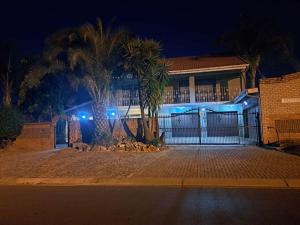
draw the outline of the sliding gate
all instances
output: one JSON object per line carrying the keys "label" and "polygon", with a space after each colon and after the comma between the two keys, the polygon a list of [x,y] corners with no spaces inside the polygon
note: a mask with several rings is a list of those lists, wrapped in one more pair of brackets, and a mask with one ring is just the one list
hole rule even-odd
{"label": "sliding gate", "polygon": [[163,134],[164,140],[166,144],[242,144],[258,144],[258,114],[245,112],[244,113],[232,112],[223,112],[203,111],[196,109],[181,113],[175,113],[165,116],[160,116],[159,119],[160,134]]}

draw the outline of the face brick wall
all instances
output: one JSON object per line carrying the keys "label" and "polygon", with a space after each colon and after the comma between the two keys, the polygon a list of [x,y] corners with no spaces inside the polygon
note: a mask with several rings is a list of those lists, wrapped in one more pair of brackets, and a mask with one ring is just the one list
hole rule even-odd
{"label": "face brick wall", "polygon": [[260,82],[260,98],[261,114],[262,134],[263,144],[277,142],[279,138],[279,142],[292,141],[300,141],[300,72],[297,73],[291,74],[283,76],[279,78],[272,78],[262,79]]}
{"label": "face brick wall", "polygon": [[21,149],[45,150],[54,148],[54,128],[51,123],[29,123],[24,125],[21,134],[16,140],[14,143],[14,146]]}

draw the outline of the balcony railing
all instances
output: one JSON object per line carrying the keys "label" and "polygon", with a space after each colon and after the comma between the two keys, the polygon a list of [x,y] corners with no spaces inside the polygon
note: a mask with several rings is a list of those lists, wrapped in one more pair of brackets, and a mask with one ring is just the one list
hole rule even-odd
{"label": "balcony railing", "polygon": [[232,100],[240,94],[241,90],[240,88],[230,88],[232,89],[221,87],[218,88],[214,87],[206,87],[196,86],[195,91],[195,98],[196,102],[213,102],[224,101],[228,101]]}
{"label": "balcony railing", "polygon": [[[209,102],[228,101],[232,100],[240,94],[241,90],[238,88],[234,88],[230,89],[221,87],[220,88],[210,87],[206,87],[196,86],[195,91],[195,102]],[[173,89],[166,88],[163,96],[162,103],[163,104],[190,103],[190,94],[189,87],[182,87],[179,89]],[[131,105],[138,105],[139,100],[138,97],[138,90],[131,91],[127,90],[118,90],[115,95],[110,98],[110,104],[118,106],[129,106],[131,100]]]}
{"label": "balcony railing", "polygon": [[179,89],[170,89],[166,88],[164,92],[163,99],[163,104],[168,104],[185,103],[189,103],[190,101],[190,96],[189,87],[182,87]]}

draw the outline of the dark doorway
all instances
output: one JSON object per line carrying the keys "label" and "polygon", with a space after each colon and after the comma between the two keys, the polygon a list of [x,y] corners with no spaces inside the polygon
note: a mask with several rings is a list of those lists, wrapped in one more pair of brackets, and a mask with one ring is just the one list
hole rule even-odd
{"label": "dark doorway", "polygon": [[55,147],[56,149],[60,149],[68,146],[68,122],[64,119],[59,119],[56,124],[55,131]]}

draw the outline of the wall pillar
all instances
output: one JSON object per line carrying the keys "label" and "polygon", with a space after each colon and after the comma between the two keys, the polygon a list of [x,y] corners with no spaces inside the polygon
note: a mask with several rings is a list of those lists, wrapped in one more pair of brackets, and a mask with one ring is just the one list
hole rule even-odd
{"label": "wall pillar", "polygon": [[193,76],[189,76],[189,89],[190,101],[191,103],[195,103],[196,102],[195,97],[195,77]]}
{"label": "wall pillar", "polygon": [[240,76],[240,81],[241,91],[245,90],[246,86],[246,70],[242,70]]}

